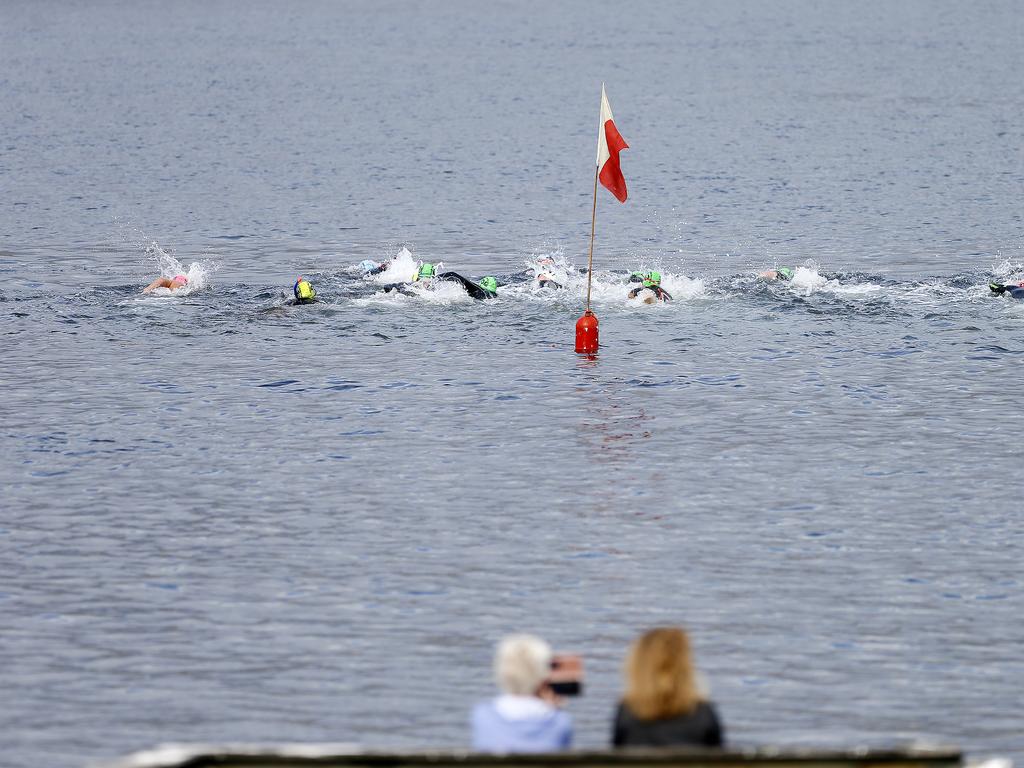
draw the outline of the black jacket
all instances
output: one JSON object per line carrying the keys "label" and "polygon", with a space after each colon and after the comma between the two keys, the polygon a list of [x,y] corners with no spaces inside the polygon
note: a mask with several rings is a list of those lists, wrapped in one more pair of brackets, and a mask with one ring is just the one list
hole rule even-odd
{"label": "black jacket", "polygon": [[612,743],[614,747],[652,747],[685,746],[719,747],[723,746],[723,731],[713,704],[701,701],[693,712],[669,718],[652,720],[642,720],[636,717],[624,703],[620,703],[614,720]]}

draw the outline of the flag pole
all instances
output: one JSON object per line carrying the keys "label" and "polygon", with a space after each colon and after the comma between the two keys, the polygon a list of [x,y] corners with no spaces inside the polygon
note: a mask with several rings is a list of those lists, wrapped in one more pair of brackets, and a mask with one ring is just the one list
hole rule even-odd
{"label": "flag pole", "polygon": [[593,197],[592,221],[589,250],[588,263],[588,279],[587,292],[586,311],[590,312],[591,287],[592,277],[592,264],[596,217],[596,199],[599,171],[599,167],[595,166],[594,190]]}
{"label": "flag pole", "polygon": [[[588,259],[587,280],[586,311],[576,322],[576,335],[575,352],[594,356],[599,347],[599,338],[598,319],[591,310],[591,302],[593,267],[593,253],[596,223],[596,212],[597,190],[601,166],[601,147],[603,124],[599,118],[598,149],[595,167],[591,228]],[[606,98],[602,82],[602,107],[601,116],[603,117]]]}

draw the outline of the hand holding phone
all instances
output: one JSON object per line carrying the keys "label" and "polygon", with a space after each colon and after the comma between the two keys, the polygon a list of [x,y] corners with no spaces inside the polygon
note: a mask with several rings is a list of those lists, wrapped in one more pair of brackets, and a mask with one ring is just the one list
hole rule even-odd
{"label": "hand holding phone", "polygon": [[583,665],[582,656],[575,654],[556,654],[552,659],[550,675],[547,682],[552,692],[558,696],[578,696],[582,694],[583,688]]}

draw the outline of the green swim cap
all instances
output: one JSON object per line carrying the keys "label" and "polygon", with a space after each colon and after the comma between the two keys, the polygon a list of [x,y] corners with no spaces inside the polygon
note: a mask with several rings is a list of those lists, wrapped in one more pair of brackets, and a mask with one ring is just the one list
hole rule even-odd
{"label": "green swim cap", "polygon": [[781,267],[776,270],[777,274],[787,280],[791,279],[794,275],[794,269],[787,267]]}
{"label": "green swim cap", "polygon": [[429,263],[423,263],[420,267],[419,271],[417,275],[417,279],[425,279],[434,277],[435,273],[435,268],[433,264]]}
{"label": "green swim cap", "polygon": [[643,283],[644,287],[648,287],[660,285],[661,279],[660,273],[656,271],[652,271],[643,276]]}
{"label": "green swim cap", "polygon": [[492,276],[488,276],[482,278],[479,283],[481,287],[491,292],[496,292],[497,288],[497,283],[496,279]]}

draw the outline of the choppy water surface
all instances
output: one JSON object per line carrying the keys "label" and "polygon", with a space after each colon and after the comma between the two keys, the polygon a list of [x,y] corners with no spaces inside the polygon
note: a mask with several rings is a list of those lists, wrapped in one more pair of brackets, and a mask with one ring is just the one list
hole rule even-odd
{"label": "choppy water surface", "polygon": [[[7,3],[0,10],[0,334],[0,649],[0,727],[10,765],[76,766],[162,741],[357,741],[372,747],[465,746],[469,705],[488,693],[491,644],[507,630],[533,630],[588,659],[588,694],[572,705],[581,747],[606,744],[624,650],[638,631],[661,622],[688,625],[732,742],[841,745],[933,739],[1021,759],[1022,636],[1020,366],[1024,358],[1024,303],[989,296],[988,280],[1021,279],[1021,25],[1014,3],[642,4],[624,15],[616,4]],[[593,361],[572,354],[572,327],[582,303],[597,99],[603,78],[630,149],[622,156],[631,200],[599,199],[595,299],[604,346]],[[492,273],[505,282],[496,301],[474,302],[450,286],[401,296],[363,278],[353,264],[392,256],[401,248],[474,277]],[[644,307],[624,301],[626,269],[660,268],[675,303]],[[139,288],[178,261],[195,288],[179,296],[141,296]],[[558,260],[567,288],[555,293],[532,287],[530,266],[547,254]],[[285,292],[299,273],[312,279],[324,300],[314,307],[286,307]],[[776,264],[802,266],[794,283],[763,284],[753,275]]]}

